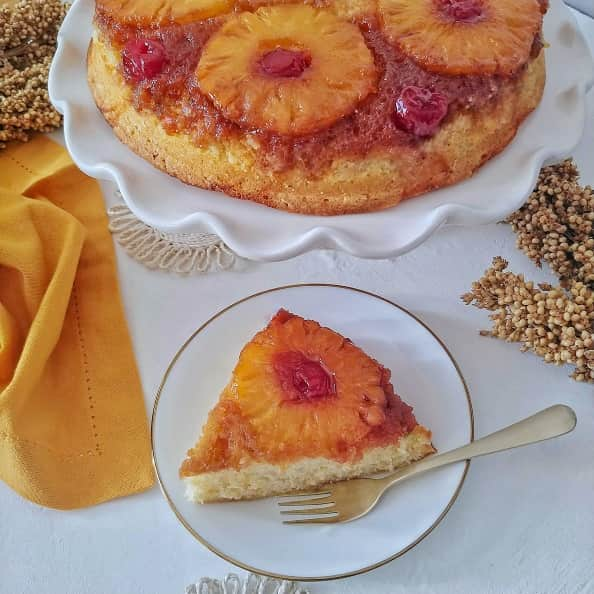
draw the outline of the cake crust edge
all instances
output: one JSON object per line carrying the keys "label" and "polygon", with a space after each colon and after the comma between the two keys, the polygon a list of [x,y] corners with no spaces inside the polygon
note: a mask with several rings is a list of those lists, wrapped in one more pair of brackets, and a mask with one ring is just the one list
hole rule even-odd
{"label": "cake crust edge", "polygon": [[315,177],[308,171],[297,166],[287,171],[276,173],[263,167],[258,161],[257,148],[239,138],[205,139],[204,146],[197,146],[186,133],[168,134],[155,114],[147,110],[137,111],[131,102],[131,93],[118,69],[119,56],[96,28],[87,56],[88,82],[97,106],[121,142],[159,169],[189,184],[280,209],[304,214],[333,215],[381,210],[398,204],[401,200],[458,182],[471,176],[479,167],[506,147],[515,135],[520,124],[539,104],[545,85],[544,50],[528,62],[522,74],[515,80],[504,86],[500,94],[484,108],[458,112],[431,138],[414,147],[403,147],[399,150],[379,149],[364,157],[347,157],[335,159],[328,169]]}
{"label": "cake crust edge", "polygon": [[198,503],[206,503],[236,500],[254,499],[278,495],[282,495],[317,487],[329,482],[335,482],[394,470],[435,452],[431,439],[431,431],[418,424],[411,432],[401,437],[397,444],[373,448],[365,452],[361,459],[351,462],[342,462],[322,457],[301,459],[281,465],[253,461],[240,469],[225,469],[184,477],[186,499]]}

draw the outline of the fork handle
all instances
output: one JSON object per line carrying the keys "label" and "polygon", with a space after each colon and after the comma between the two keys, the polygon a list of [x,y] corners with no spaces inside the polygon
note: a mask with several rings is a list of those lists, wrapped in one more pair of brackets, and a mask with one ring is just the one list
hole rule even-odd
{"label": "fork handle", "polygon": [[380,480],[385,481],[387,487],[405,478],[436,468],[453,463],[534,443],[562,435],[572,431],[576,425],[576,415],[570,407],[558,404],[543,410],[525,419],[470,443],[466,445],[444,453],[430,456],[406,467]]}

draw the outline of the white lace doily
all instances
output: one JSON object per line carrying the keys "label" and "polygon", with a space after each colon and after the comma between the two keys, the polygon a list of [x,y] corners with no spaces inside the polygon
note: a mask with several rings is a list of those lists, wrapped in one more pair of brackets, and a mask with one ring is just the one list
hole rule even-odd
{"label": "white lace doily", "polygon": [[129,255],[151,269],[169,270],[184,275],[208,272],[210,270],[225,270],[234,266],[237,256],[215,234],[167,234],[144,223],[135,216],[126,205],[120,204],[108,209],[109,228],[117,242],[124,248]]}
{"label": "white lace doily", "polygon": [[241,580],[236,574],[228,574],[223,580],[219,580],[208,578],[202,578],[199,582],[192,584],[186,588],[186,594],[309,594],[308,590],[303,589],[296,583],[261,576],[249,573],[245,580]]}

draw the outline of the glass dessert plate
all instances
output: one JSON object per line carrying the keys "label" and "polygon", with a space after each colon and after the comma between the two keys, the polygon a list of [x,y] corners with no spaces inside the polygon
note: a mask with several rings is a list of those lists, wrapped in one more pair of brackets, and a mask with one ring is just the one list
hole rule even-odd
{"label": "glass dessert plate", "polygon": [[546,50],[547,80],[542,102],[520,127],[515,138],[502,153],[492,159],[467,180],[405,201],[392,209],[371,213],[325,217],[293,214],[190,186],[154,168],[118,140],[95,105],[86,79],[86,55],[91,35],[94,1],[75,0],[60,30],[57,51],[50,71],[49,90],[51,100],[64,117],[64,130],[66,145],[79,168],[92,177],[115,182],[128,206],[143,222],[170,233],[190,234],[207,232],[216,234],[240,256],[258,260],[282,260],[316,248],[339,249],[360,257],[385,258],[405,253],[421,243],[443,224],[474,225],[499,221],[518,208],[530,193],[543,163],[568,156],[581,139],[585,118],[585,95],[594,80],[594,66],[589,51],[570,10],[559,0],[553,0],[544,21],[544,37],[549,46]]}

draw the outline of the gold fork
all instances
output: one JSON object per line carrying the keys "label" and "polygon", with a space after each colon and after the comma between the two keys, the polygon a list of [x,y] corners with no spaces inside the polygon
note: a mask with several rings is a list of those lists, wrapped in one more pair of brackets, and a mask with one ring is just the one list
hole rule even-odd
{"label": "gold fork", "polygon": [[299,499],[281,500],[278,505],[296,508],[280,512],[284,514],[311,516],[307,518],[284,521],[285,524],[326,523],[335,523],[351,521],[363,516],[373,509],[387,489],[408,478],[445,465],[538,442],[565,434],[573,430],[576,424],[575,412],[567,406],[559,404],[548,408],[525,419],[466,445],[445,453],[433,455],[411,464],[381,478],[362,478],[327,484],[312,491],[295,494]]}

